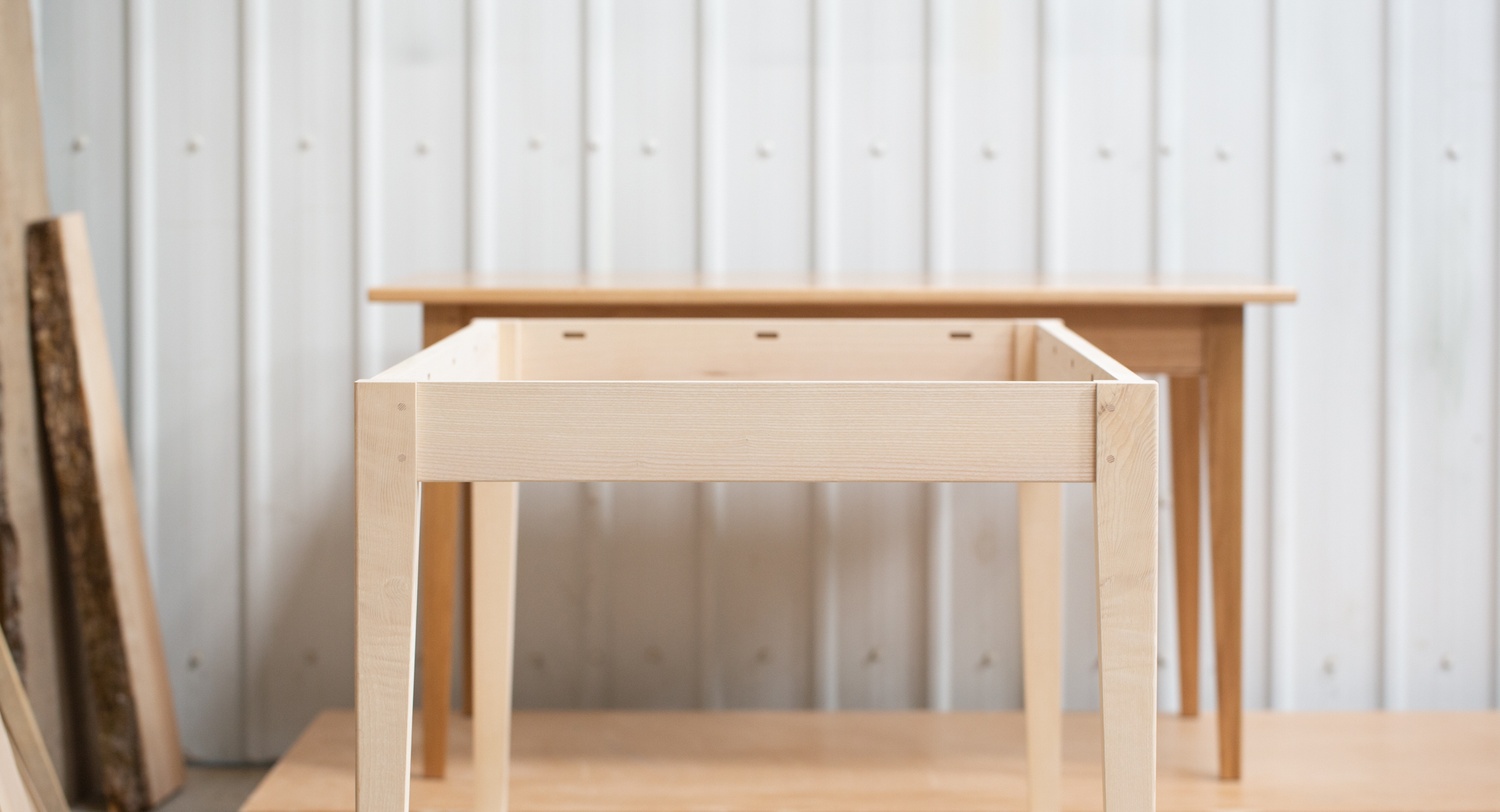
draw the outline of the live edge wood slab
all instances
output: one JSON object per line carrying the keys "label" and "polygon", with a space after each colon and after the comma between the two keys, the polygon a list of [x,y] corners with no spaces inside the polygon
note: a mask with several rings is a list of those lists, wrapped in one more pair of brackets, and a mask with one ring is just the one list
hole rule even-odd
{"label": "live edge wood slab", "polygon": [[125,433],[82,215],[72,214],[34,224],[27,233],[31,311],[39,391],[80,639],[91,727],[105,801],[116,811],[137,812],[153,807],[180,788],[186,776],[157,613],[147,566]]}
{"label": "live edge wood slab", "polygon": [[[566,285],[546,276],[451,273],[413,276],[370,289],[371,301],[418,303],[423,309],[424,344],[429,345],[478,317],[990,318],[994,317],[1059,318],[1097,347],[1137,373],[1170,375],[1179,661],[1183,715],[1191,717],[1198,713],[1199,509],[1209,508],[1219,706],[1219,773],[1228,780],[1241,776],[1243,443],[1243,336],[1245,307],[1295,302],[1294,288],[1220,277],[1137,278],[1076,275],[1043,282],[1032,276],[961,276],[940,287],[850,283],[809,287],[803,279],[759,275],[754,286],[696,287],[635,276],[615,284]],[[436,608],[452,605],[460,485],[429,485],[423,493],[423,706],[447,708],[453,613]],[[443,775],[446,713],[426,714],[426,774]],[[1209,502],[1200,507],[1200,435],[1207,427]]]}

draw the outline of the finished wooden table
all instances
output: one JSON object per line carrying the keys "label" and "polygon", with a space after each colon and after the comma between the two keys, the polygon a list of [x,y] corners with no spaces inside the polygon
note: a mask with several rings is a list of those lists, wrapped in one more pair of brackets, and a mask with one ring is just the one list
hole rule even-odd
{"label": "finished wooden table", "polygon": [[[1183,715],[1196,716],[1198,708],[1200,436],[1206,425],[1211,554],[1219,709],[1219,776],[1237,780],[1241,773],[1242,678],[1243,374],[1244,310],[1249,305],[1294,302],[1295,289],[1252,282],[1189,278],[1154,280],[1070,277],[1060,281],[997,277],[978,278],[940,287],[894,286],[799,286],[768,279],[759,287],[681,287],[681,283],[656,285],[636,279],[610,285],[560,285],[555,278],[453,274],[415,276],[370,290],[371,301],[420,303],[423,309],[424,345],[430,345],[479,317],[1034,318],[1059,318],[1097,347],[1137,373],[1169,375],[1181,692]],[[430,777],[444,774],[447,715],[430,710],[448,707],[453,626],[452,605],[456,572],[459,484],[431,484],[423,491],[421,592],[424,640],[424,767]]]}

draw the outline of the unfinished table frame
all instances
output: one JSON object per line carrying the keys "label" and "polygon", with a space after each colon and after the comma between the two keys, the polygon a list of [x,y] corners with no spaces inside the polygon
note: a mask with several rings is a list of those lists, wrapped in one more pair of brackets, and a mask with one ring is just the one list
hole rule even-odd
{"label": "unfinished table frame", "polygon": [[1157,389],[1055,321],[480,320],[357,387],[357,808],[363,812],[406,812],[409,798],[419,508],[422,482],[474,482],[474,622],[491,633],[475,635],[475,764],[476,809],[493,812],[507,808],[518,481],[971,481],[1020,483],[1024,650],[1031,807],[1056,808],[1060,765],[1061,574],[1060,487],[1061,482],[1094,482],[1106,809],[1135,811],[1155,808]]}
{"label": "unfinished table frame", "polygon": [[[962,279],[949,286],[692,287],[627,280],[615,285],[579,286],[526,277],[452,273],[413,276],[370,290],[371,301],[421,303],[425,345],[445,337],[475,318],[596,317],[705,318],[1060,318],[1090,342],[1137,373],[1170,375],[1178,662],[1182,715],[1196,717],[1199,705],[1200,511],[1209,511],[1220,778],[1239,779],[1242,765],[1243,357],[1245,309],[1250,306],[1290,303],[1297,299],[1294,288],[1221,278],[1069,278],[1040,281],[1035,275]],[[423,492],[424,573],[422,591],[425,775],[442,778],[445,766],[454,618],[453,611],[461,485],[433,484]],[[1199,504],[1203,476],[1208,476],[1208,500]]]}

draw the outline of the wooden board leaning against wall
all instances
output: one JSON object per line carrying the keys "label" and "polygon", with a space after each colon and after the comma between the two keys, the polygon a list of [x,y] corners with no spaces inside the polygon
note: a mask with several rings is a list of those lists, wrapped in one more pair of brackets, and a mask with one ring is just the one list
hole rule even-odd
{"label": "wooden board leaning against wall", "polygon": [[0,492],[15,543],[0,558],[0,613],[50,755],[71,795],[77,797],[84,791],[82,754],[72,733],[77,722],[68,692],[66,655],[51,516],[48,507],[32,359],[23,234],[29,222],[50,215],[45,176],[41,118],[36,79],[29,0],[0,0],[0,391],[0,460],[5,470]]}
{"label": "wooden board leaning against wall", "polygon": [[113,808],[128,812],[151,808],[178,790],[186,777],[153,590],[147,566],[126,439],[82,215],[73,214],[32,224],[27,236],[31,308],[37,375],[76,617],[82,645],[87,699],[105,799]]}

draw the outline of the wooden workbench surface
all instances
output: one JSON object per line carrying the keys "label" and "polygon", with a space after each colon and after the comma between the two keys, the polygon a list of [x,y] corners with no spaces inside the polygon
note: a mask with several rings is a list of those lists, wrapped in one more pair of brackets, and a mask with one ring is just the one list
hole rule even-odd
{"label": "wooden workbench surface", "polygon": [[684,286],[682,279],[628,276],[613,283],[566,284],[556,276],[449,273],[413,276],[370,289],[371,301],[456,305],[683,306],[768,306],[827,305],[898,307],[951,305],[1102,306],[1141,305],[1174,306],[1213,306],[1294,302],[1295,289],[1258,282],[1215,277],[1139,278],[1078,275],[1043,282],[1032,276],[962,276],[940,286],[920,286],[907,283],[854,277],[835,285],[808,286],[806,278],[758,274],[752,281],[731,286]]}
{"label": "wooden workbench surface", "polygon": [[[520,712],[515,717],[511,806],[516,812],[576,810],[814,810],[826,812],[857,810],[1025,810],[1023,717],[1020,713],[804,712]],[[1500,712],[1472,713],[1253,713],[1246,716],[1245,775],[1240,783],[1217,780],[1214,718],[1159,717],[1159,810],[1413,811],[1494,810],[1500,807]],[[351,710],[320,715],[245,804],[240,812],[342,812],[353,809],[354,717]],[[1063,809],[1092,810],[1101,807],[1098,716],[1068,713],[1064,725]],[[430,780],[413,776],[413,811],[471,809],[473,771],[469,719],[455,718],[448,780]]]}

